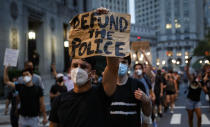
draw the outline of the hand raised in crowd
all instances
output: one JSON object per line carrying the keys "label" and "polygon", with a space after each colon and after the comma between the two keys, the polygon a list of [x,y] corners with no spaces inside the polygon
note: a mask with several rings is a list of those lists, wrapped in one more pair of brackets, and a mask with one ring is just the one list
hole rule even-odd
{"label": "hand raised in crowd", "polygon": [[107,14],[109,11],[110,10],[102,7],[99,8],[95,11],[100,14]]}
{"label": "hand raised in crowd", "polygon": [[44,125],[47,124],[48,121],[47,118],[43,118],[42,124]]}

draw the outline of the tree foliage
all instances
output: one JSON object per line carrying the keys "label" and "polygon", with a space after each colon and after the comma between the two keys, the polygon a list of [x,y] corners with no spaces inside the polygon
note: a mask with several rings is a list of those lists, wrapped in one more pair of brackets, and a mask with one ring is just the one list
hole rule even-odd
{"label": "tree foliage", "polygon": [[210,31],[207,36],[206,36],[204,40],[200,41],[197,46],[194,50],[193,55],[196,56],[202,56],[206,57],[210,56]]}

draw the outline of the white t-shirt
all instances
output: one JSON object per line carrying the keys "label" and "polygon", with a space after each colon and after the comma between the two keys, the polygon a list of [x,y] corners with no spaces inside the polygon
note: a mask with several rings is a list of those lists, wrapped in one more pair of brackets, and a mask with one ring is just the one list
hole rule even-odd
{"label": "white t-shirt", "polygon": [[74,88],[74,84],[70,77],[66,76],[64,76],[63,79],[64,79],[64,83],[67,88],[67,91],[69,91],[73,89]]}

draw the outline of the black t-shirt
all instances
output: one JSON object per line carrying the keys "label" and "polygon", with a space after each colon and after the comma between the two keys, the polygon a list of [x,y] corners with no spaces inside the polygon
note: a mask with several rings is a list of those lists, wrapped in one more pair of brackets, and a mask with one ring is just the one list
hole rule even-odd
{"label": "black t-shirt", "polygon": [[[67,89],[65,85],[61,86],[60,86],[57,84],[56,84],[52,86],[50,90],[50,93],[56,94],[58,92],[62,94],[63,93],[67,92]],[[52,103],[54,99],[55,98],[51,98],[50,102],[51,100],[51,104]]]}
{"label": "black t-shirt", "polygon": [[107,96],[102,85],[97,86],[91,88],[91,89],[86,92],[82,93],[76,93],[72,90],[57,97],[55,99],[53,102],[52,108],[50,112],[49,120],[53,122],[57,123],[62,127],[108,127],[108,119],[110,103],[110,97]]}
{"label": "black t-shirt", "polygon": [[201,87],[198,86],[197,88],[193,88],[193,87],[191,84],[188,89],[188,93],[187,97],[193,101],[200,101],[201,89],[202,91]]}
{"label": "black t-shirt", "polygon": [[139,81],[135,79],[129,78],[126,84],[121,86],[117,85],[116,91],[112,97],[112,101],[110,111],[110,118],[111,116],[110,125],[111,123],[110,127],[139,127],[140,119],[140,113],[141,105],[141,101],[135,99],[134,95],[134,91],[138,89],[139,87],[144,93],[145,91],[145,89],[144,84],[143,84]]}
{"label": "black t-shirt", "polygon": [[20,105],[21,103],[20,110],[20,115],[24,116],[33,117],[38,116],[38,115],[40,111],[40,97],[44,96],[43,95],[43,91],[41,87],[36,85],[34,85],[30,87],[27,86],[23,84],[17,84],[16,86],[15,84],[15,89],[18,91],[20,99]]}

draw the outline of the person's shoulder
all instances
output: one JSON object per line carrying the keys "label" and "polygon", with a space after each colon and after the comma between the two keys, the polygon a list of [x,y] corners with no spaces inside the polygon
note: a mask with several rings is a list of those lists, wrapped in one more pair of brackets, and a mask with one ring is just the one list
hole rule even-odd
{"label": "person's shoulder", "polygon": [[41,79],[41,76],[37,74],[34,73],[33,76],[33,78],[36,78]]}

